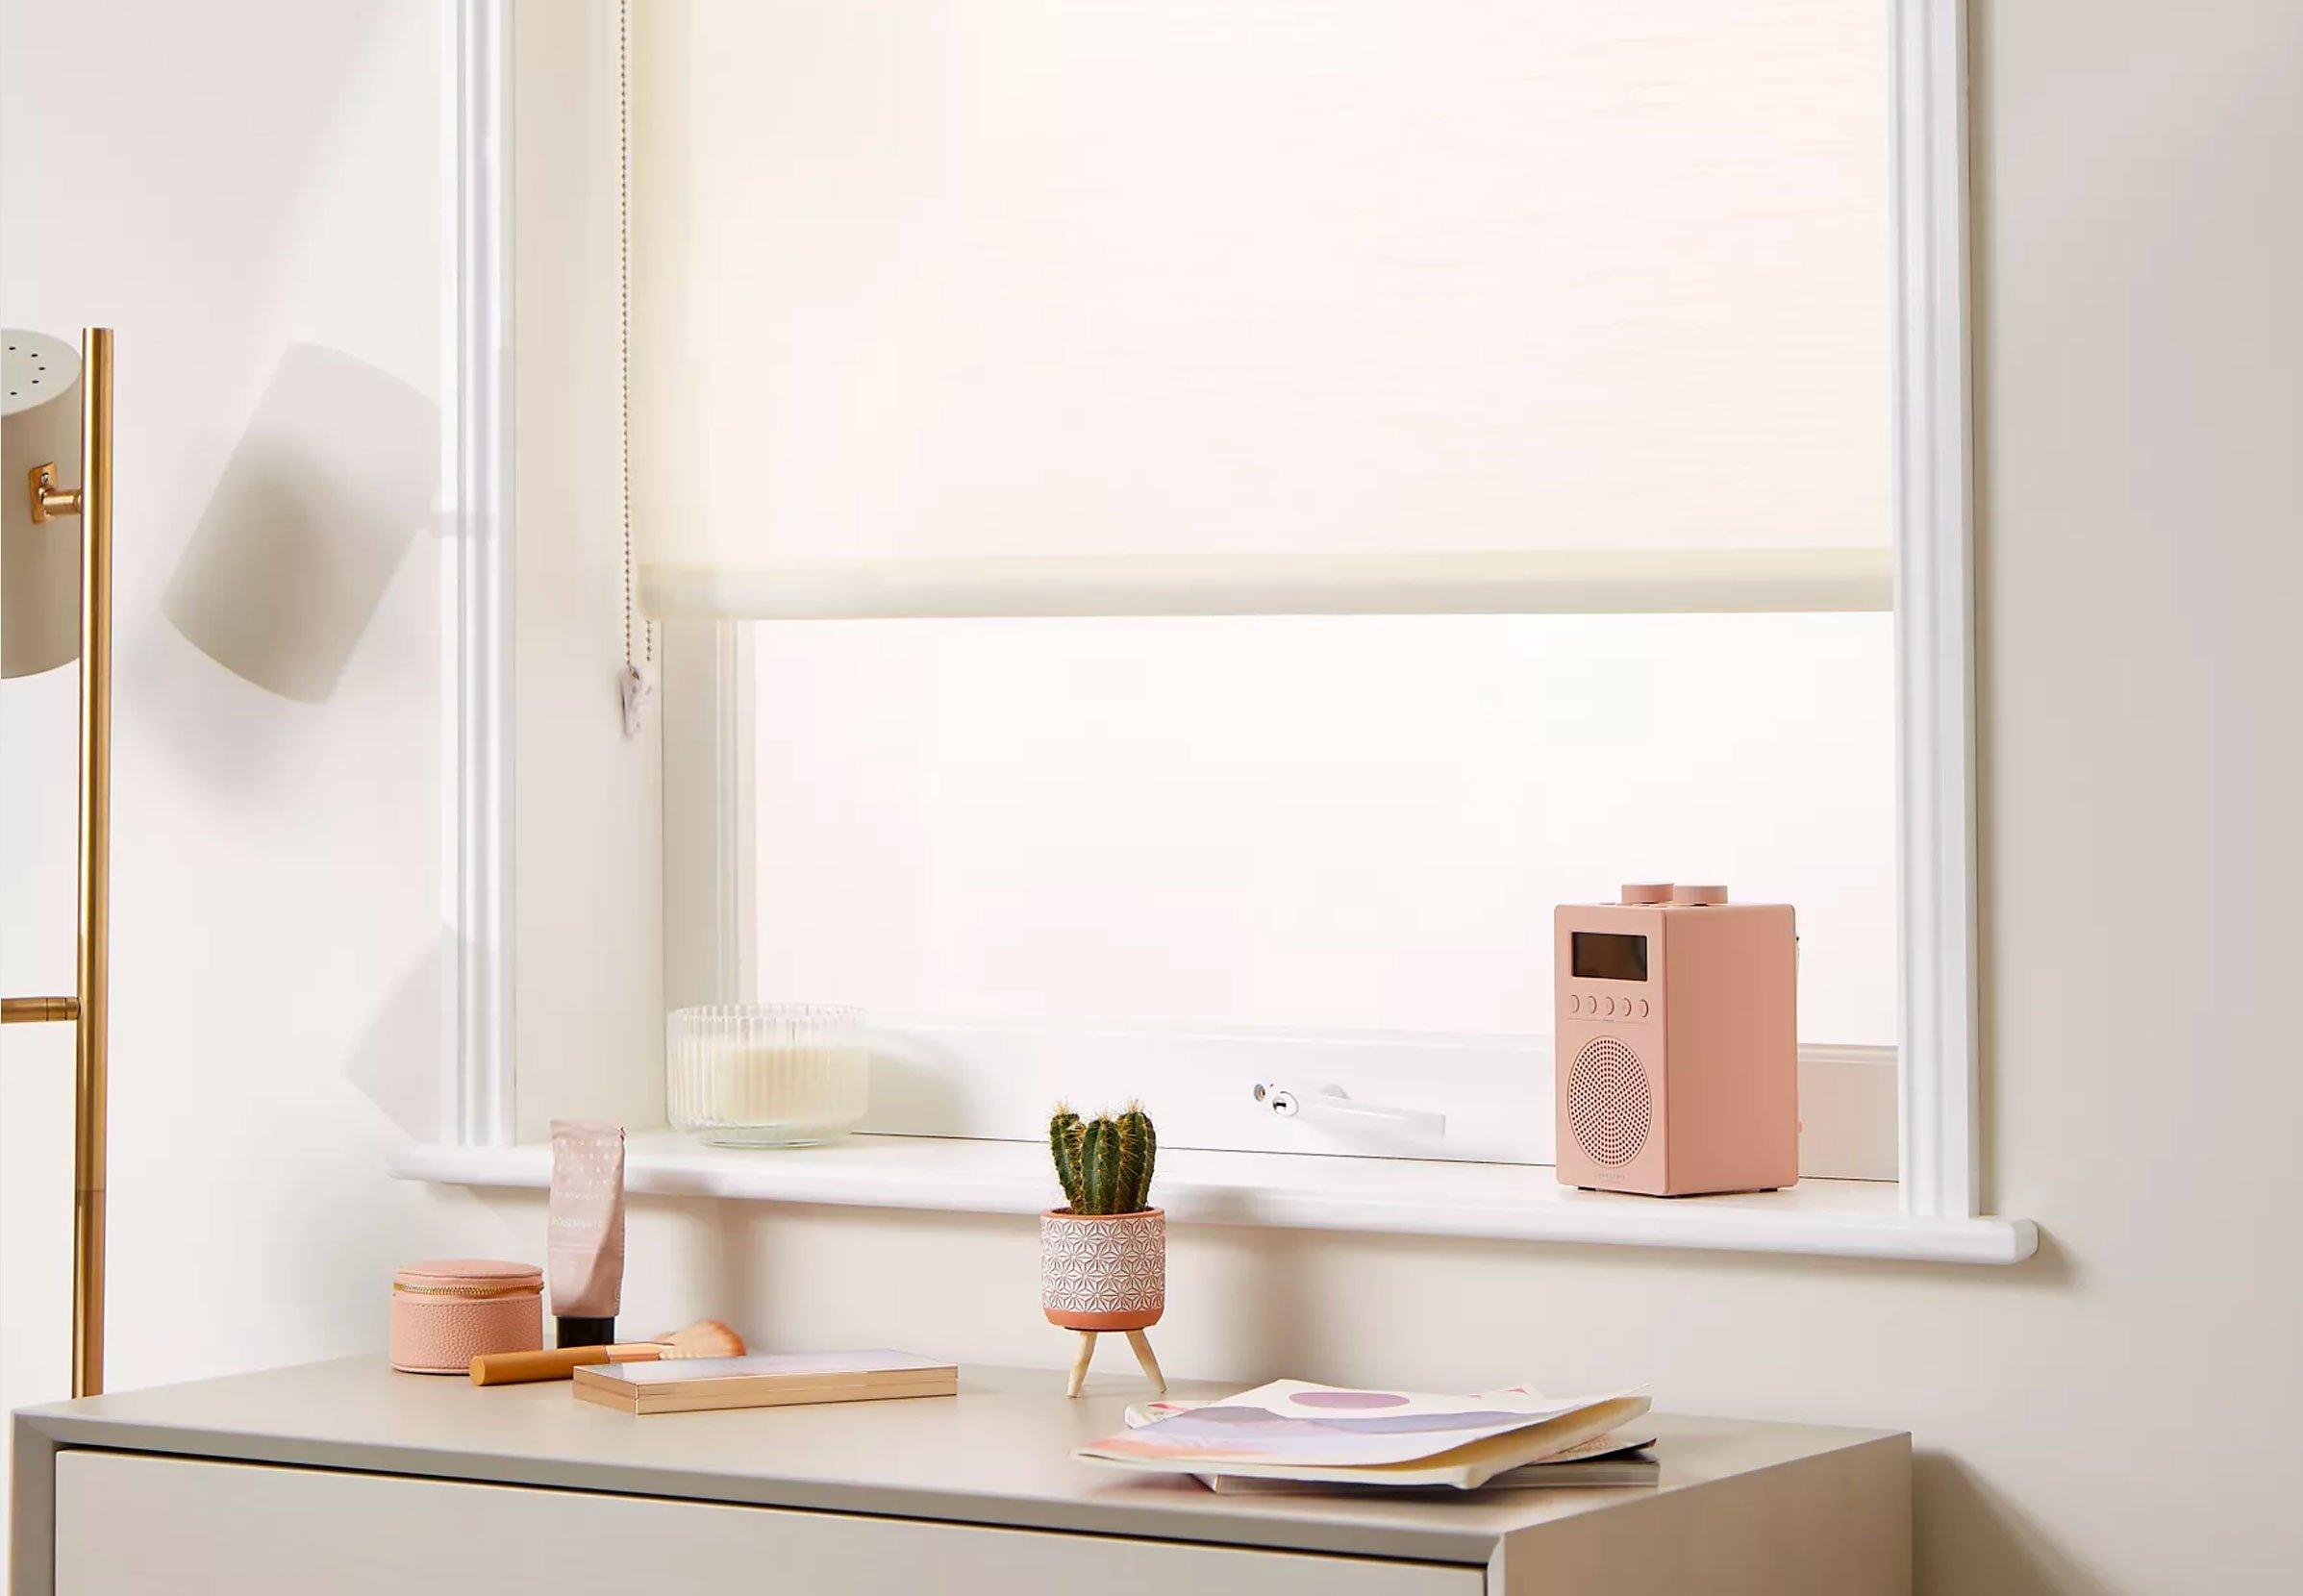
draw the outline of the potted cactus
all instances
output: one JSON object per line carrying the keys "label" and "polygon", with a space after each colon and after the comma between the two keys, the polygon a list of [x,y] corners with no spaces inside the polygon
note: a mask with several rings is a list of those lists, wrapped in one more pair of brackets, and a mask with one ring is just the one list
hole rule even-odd
{"label": "potted cactus", "polygon": [[1078,1396],[1100,1332],[1124,1332],[1145,1375],[1163,1394],[1164,1382],[1145,1333],[1163,1314],[1164,1303],[1164,1214],[1147,1201],[1157,1154],[1157,1133],[1140,1104],[1130,1104],[1122,1113],[1086,1120],[1060,1104],[1048,1126],[1051,1155],[1067,1205],[1042,1213],[1040,1238],[1042,1307],[1049,1323],[1076,1332],[1078,1338],[1067,1395]]}

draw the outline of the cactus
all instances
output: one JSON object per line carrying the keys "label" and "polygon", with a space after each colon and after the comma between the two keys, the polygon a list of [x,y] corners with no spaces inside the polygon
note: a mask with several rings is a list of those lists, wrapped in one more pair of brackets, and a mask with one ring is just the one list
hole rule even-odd
{"label": "cactus", "polygon": [[1082,1211],[1080,1206],[1084,1199],[1080,1176],[1080,1165],[1085,1134],[1084,1122],[1066,1104],[1059,1104],[1050,1123],[1049,1134],[1051,1152],[1058,1178],[1067,1202],[1074,1211]]}
{"label": "cactus", "polygon": [[1147,1209],[1158,1141],[1152,1122],[1139,1103],[1131,1103],[1119,1116],[1105,1114],[1085,1122],[1065,1105],[1059,1105],[1048,1125],[1051,1156],[1071,1214],[1107,1215],[1139,1212]]}
{"label": "cactus", "polygon": [[1083,1167],[1083,1183],[1089,1213],[1108,1214],[1119,1211],[1118,1177],[1119,1173],[1117,1128],[1107,1114],[1090,1123],[1088,1129],[1087,1153]]}
{"label": "cactus", "polygon": [[1117,1207],[1114,1211],[1133,1212],[1148,1208],[1148,1191],[1156,1151],[1156,1135],[1150,1119],[1139,1102],[1131,1102],[1114,1122],[1117,1144]]}

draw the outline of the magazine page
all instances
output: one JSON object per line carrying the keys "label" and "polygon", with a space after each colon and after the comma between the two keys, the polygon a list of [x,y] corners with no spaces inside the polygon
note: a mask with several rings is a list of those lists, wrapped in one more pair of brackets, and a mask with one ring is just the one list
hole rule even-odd
{"label": "magazine page", "polygon": [[1546,1397],[1520,1389],[1452,1395],[1343,1388],[1296,1381],[1278,1381],[1222,1401],[1193,1406],[1080,1448],[1084,1457],[1222,1470],[1252,1466],[1367,1468],[1425,1459],[1590,1408],[1615,1396]]}

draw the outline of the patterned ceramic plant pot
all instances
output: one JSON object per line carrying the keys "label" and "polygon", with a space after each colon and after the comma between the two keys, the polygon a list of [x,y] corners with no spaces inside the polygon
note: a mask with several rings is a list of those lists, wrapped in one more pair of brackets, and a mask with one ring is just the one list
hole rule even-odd
{"label": "patterned ceramic plant pot", "polygon": [[1041,1215],[1040,1248],[1043,1312],[1052,1325],[1080,1332],[1140,1331],[1159,1322],[1164,1307],[1164,1211],[1157,1207],[1134,1214],[1080,1215],[1050,1209]]}

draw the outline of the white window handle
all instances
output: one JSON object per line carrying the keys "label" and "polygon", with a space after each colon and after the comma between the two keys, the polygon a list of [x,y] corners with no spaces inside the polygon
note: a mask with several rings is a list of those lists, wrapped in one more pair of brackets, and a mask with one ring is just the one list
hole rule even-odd
{"label": "white window handle", "polygon": [[1445,1136],[1445,1115],[1426,1110],[1353,1102],[1340,1086],[1332,1085],[1298,1092],[1273,1083],[1258,1083],[1254,1088],[1255,1099],[1280,1117],[1300,1117],[1339,1128],[1355,1127],[1371,1131],[1386,1131],[1422,1138],[1438,1139]]}

